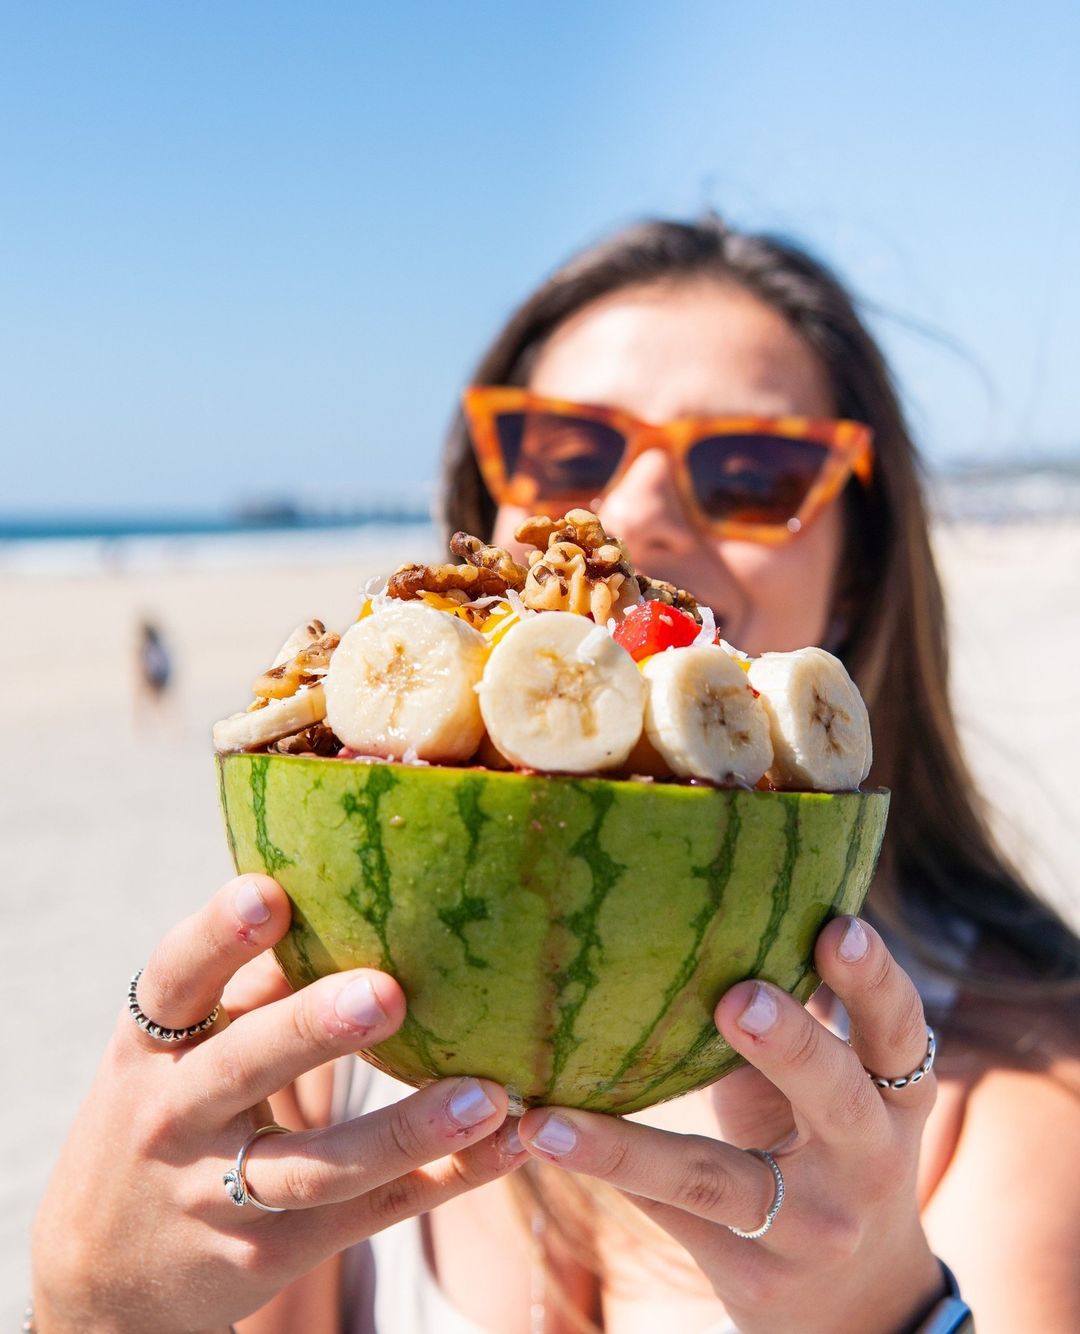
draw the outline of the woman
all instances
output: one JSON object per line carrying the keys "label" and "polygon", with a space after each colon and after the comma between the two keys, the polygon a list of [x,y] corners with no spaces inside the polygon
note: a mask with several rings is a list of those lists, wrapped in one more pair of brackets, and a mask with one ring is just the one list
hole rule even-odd
{"label": "woman", "polygon": [[[894,789],[889,839],[871,901],[872,916],[908,969],[895,962],[878,930],[848,918],[829,924],[818,941],[816,964],[829,989],[809,1012],[770,987],[742,982],[719,1002],[717,1025],[751,1065],[712,1088],[627,1120],[541,1108],[507,1122],[505,1092],[484,1080],[447,1081],[383,1109],[379,1090],[337,1091],[332,1126],[330,1058],[380,1039],[401,1022],[404,1000],[391,980],[374,973],[329,979],[284,999],[253,960],[286,929],[288,905],[272,880],[244,876],[163,941],[131,995],[135,1012],[176,1028],[202,1020],[225,989],[225,1013],[170,1054],[126,1020],[76,1126],[38,1220],[36,1282],[39,1328],[217,1329],[261,1307],[241,1330],[363,1328],[372,1287],[353,1244],[420,1214],[411,1283],[438,1282],[445,1318],[468,1330],[641,1329],[823,1331],[916,1329],[946,1296],[939,1255],[954,1269],[984,1331],[1080,1328],[1075,1238],[1080,1232],[1080,1123],[1076,1061],[1080,955],[1074,935],[1026,890],[993,848],[961,759],[946,698],[942,607],[907,433],[883,361],[835,279],[797,249],[707,220],[698,225],[645,224],[577,257],[521,308],[478,369],[477,384],[527,386],[556,426],[574,422],[573,403],[621,409],[622,439],[553,435],[524,468],[537,504],[585,484],[607,528],[626,539],[636,566],[688,588],[717,611],[729,639],[752,653],[819,642],[845,657],[871,707],[876,757],[871,780]],[[874,430],[874,461],[782,543],[760,541],[760,516],[744,498],[731,525],[731,479],[697,476],[643,424],[734,415],[862,420]],[[487,490],[460,421],[447,453],[447,524],[508,542],[522,511]],[[779,510],[784,445],[757,440],[738,459],[738,486]],[[287,1213],[232,1210],[216,1185],[252,1132],[274,1119],[298,1131],[252,1142],[246,1183],[258,1201]],[[925,1012],[942,1033],[937,1079],[903,1080],[929,1063]],[[543,1283],[531,1263],[521,1201],[544,1249]],[[340,1251],[347,1246],[349,1309],[342,1313]],[[850,1047],[829,1030],[850,1022]],[[878,1089],[865,1069],[893,1082]]]}

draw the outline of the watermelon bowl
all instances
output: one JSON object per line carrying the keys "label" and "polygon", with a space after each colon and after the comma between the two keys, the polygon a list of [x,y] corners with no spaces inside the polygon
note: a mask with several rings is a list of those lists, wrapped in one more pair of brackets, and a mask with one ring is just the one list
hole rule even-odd
{"label": "watermelon bowl", "polygon": [[713,1025],[713,1006],[730,985],[749,977],[765,978],[805,1002],[820,982],[812,967],[814,940],[830,916],[859,912],[876,864],[889,807],[889,792],[794,793],[237,752],[217,756],[221,802],[237,872],[266,872],[282,885],[293,903],[293,924],[275,954],[293,988],[338,970],[374,966],[398,978],[408,1000],[407,1018],[397,1034],[361,1055],[414,1087],[447,1076],[470,1074],[498,1080],[525,1105],[554,1104],[613,1113],[628,1113],[713,1082],[742,1062]]}

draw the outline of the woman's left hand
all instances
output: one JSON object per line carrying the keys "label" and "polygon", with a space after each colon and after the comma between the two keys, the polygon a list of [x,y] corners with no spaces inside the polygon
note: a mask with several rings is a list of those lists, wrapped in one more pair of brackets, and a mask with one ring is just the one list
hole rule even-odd
{"label": "woman's left hand", "polygon": [[519,1123],[524,1146],[539,1158],[606,1181],[622,1190],[690,1252],[741,1331],[774,1334],[890,1333],[915,1321],[943,1289],[942,1276],[922,1230],[916,1196],[916,1176],[922,1130],[934,1099],[934,1075],[898,1090],[877,1089],[865,1069],[894,1078],[918,1069],[927,1052],[927,1029],[919,993],[875,932],[855,918],[830,922],[816,942],[816,968],[851,1016],[851,1046],[832,1034],[792,997],[767,983],[742,982],[726,993],[715,1010],[718,1029],[762,1076],[745,1079],[731,1097],[723,1096],[725,1124],[759,1127],[784,1176],[786,1195],[771,1230],[759,1240],[740,1239],[729,1228],[752,1231],[761,1225],[774,1198],[775,1180],[765,1161],[728,1143],[701,1136],[676,1134],[615,1117],[573,1110],[531,1109]]}

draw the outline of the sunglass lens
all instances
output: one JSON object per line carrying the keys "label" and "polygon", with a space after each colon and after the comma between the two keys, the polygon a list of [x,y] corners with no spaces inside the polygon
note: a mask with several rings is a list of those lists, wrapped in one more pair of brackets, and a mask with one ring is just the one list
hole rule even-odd
{"label": "sunglass lens", "polygon": [[784,525],[796,515],[827,460],[828,450],[816,442],[764,434],[707,437],[695,443],[688,453],[687,464],[699,504],[706,515],[712,519],[759,525]]}
{"label": "sunglass lens", "polygon": [[499,414],[496,421],[506,479],[513,499],[519,503],[589,501],[601,492],[615,473],[625,448],[625,439],[621,432],[605,424],[585,418],[540,412]]}

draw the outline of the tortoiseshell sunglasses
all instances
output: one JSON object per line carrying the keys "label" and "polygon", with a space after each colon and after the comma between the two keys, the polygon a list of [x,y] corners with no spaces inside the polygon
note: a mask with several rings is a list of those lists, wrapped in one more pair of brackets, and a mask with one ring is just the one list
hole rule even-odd
{"label": "tortoiseshell sunglasses", "polygon": [[495,502],[557,517],[576,506],[588,507],[617,484],[636,458],[648,448],[663,448],[673,461],[680,493],[690,513],[715,536],[781,544],[805,528],[840,491],[852,473],[866,486],[872,477],[872,432],[868,426],[851,420],[741,416],[682,418],[662,424],[648,423],[618,409],[540,397],[520,387],[473,386],[464,392],[464,408],[482,478]]}

